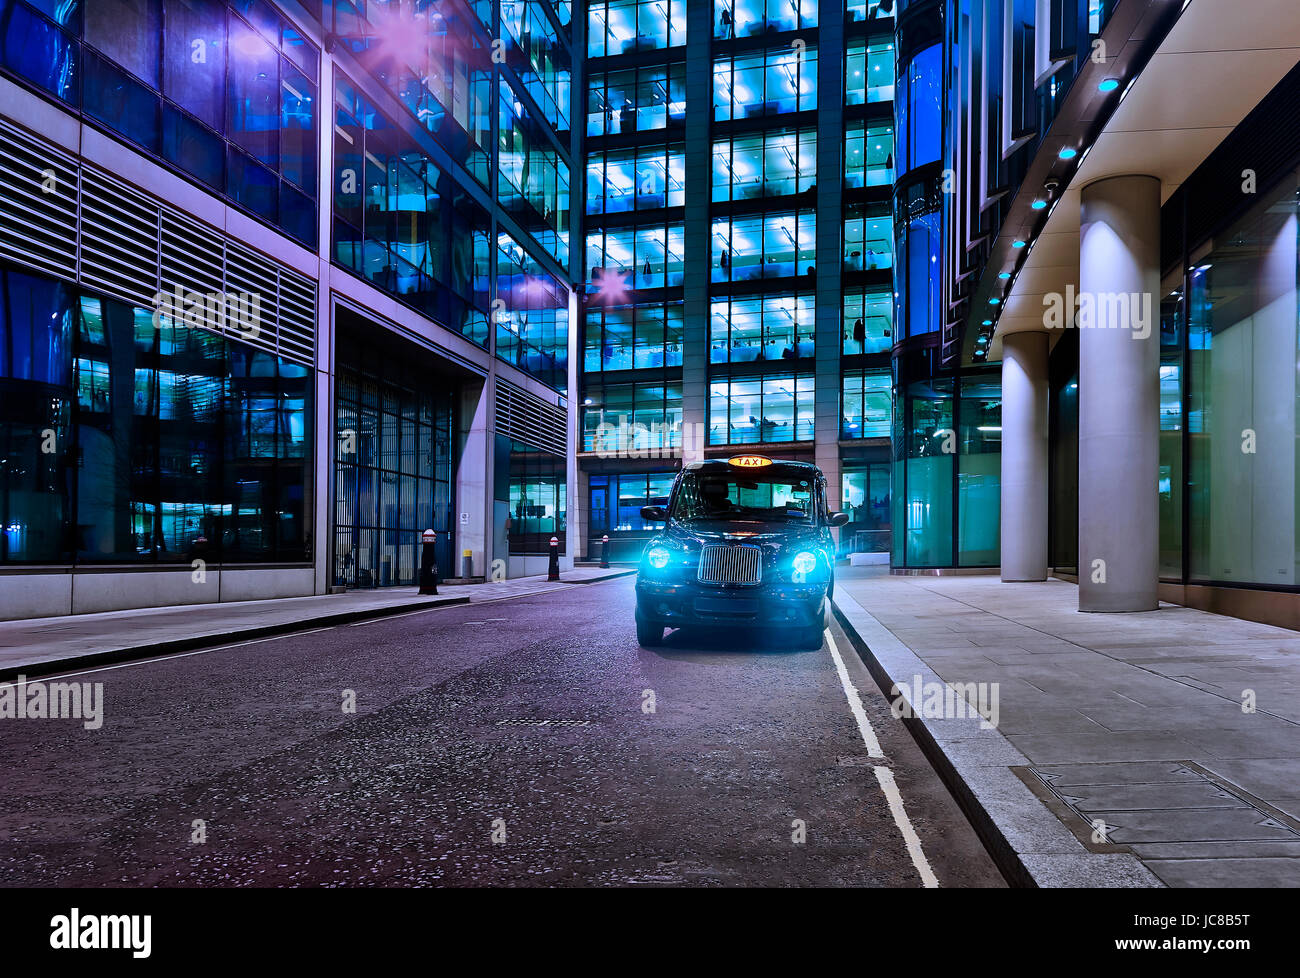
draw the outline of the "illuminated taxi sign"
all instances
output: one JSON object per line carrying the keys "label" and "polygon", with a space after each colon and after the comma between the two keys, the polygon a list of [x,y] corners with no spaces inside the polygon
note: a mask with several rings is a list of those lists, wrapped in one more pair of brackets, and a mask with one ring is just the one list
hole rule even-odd
{"label": "illuminated taxi sign", "polygon": [[738,468],[760,468],[768,466],[772,464],[772,460],[767,457],[759,455],[741,455],[732,457],[728,460],[729,464]]}

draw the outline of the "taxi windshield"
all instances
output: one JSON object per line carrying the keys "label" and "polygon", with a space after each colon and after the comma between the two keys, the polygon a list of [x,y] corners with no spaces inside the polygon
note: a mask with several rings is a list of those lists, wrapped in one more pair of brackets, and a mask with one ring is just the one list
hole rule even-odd
{"label": "taxi windshield", "polygon": [[800,475],[777,471],[766,473],[712,471],[685,473],[673,502],[671,517],[678,520],[710,519],[809,524],[815,522],[817,511],[814,480]]}

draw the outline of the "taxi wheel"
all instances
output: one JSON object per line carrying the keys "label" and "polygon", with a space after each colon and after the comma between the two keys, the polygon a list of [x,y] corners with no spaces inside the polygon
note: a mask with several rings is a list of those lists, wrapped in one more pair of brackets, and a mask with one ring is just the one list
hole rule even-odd
{"label": "taxi wheel", "polygon": [[638,615],[636,619],[636,629],[638,644],[644,647],[656,647],[662,645],[665,631],[663,626],[647,622]]}

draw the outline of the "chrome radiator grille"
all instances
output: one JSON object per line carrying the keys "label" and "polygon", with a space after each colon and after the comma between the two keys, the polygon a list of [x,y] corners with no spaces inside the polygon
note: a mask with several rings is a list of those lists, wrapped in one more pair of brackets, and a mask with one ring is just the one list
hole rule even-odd
{"label": "chrome radiator grille", "polygon": [[761,582],[761,548],[751,545],[707,545],[702,548],[697,579],[702,583],[755,585]]}

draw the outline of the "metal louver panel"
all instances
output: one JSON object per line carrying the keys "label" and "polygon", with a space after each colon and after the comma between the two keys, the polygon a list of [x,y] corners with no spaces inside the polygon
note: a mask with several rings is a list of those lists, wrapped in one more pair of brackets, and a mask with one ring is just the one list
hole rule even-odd
{"label": "metal louver panel", "polygon": [[280,270],[278,339],[280,354],[286,358],[310,365],[314,360],[316,309],[316,282],[288,270]]}
{"label": "metal louver panel", "polygon": [[127,187],[87,167],[83,167],[81,193],[81,280],[95,289],[134,305],[152,308],[154,297],[159,290],[159,206]]}
{"label": "metal louver panel", "polygon": [[701,583],[720,584],[755,585],[761,583],[761,548],[751,545],[707,545],[702,548],[697,577]]}
{"label": "metal louver panel", "polygon": [[237,301],[243,312],[243,320],[233,317],[227,320],[225,332],[241,341],[271,352],[278,352],[277,340],[278,330],[278,269],[275,264],[246,248],[230,242],[226,251],[226,287],[233,301]]}
{"label": "metal louver panel", "polygon": [[224,243],[220,236],[194,221],[165,209],[161,213],[161,290],[170,294],[178,287],[183,295],[195,292],[205,295],[223,291]]}
{"label": "metal louver panel", "polygon": [[498,378],[496,384],[496,425],[498,432],[547,452],[564,456],[567,440],[567,414],[563,408],[548,404],[536,396],[509,382]]}
{"label": "metal louver panel", "polygon": [[28,138],[18,130],[0,122],[0,258],[66,279],[75,279],[77,258],[77,219],[78,169],[75,161]]}

